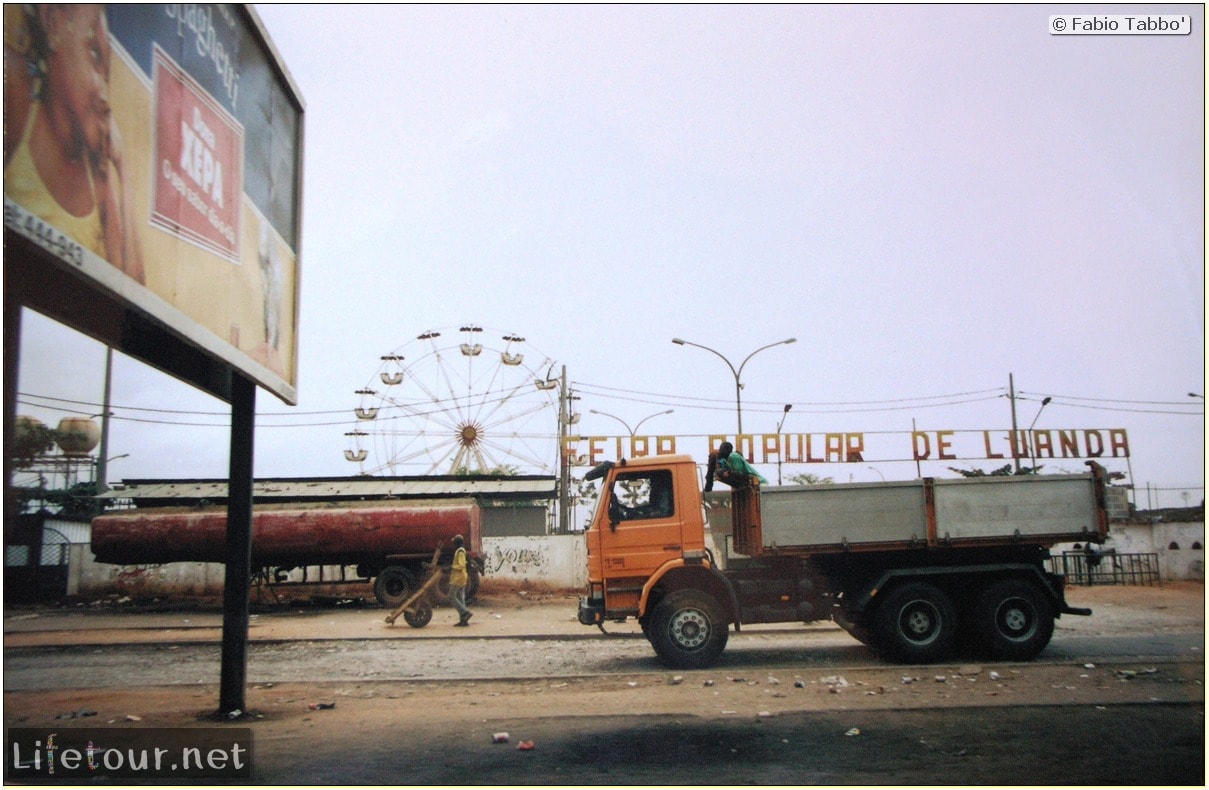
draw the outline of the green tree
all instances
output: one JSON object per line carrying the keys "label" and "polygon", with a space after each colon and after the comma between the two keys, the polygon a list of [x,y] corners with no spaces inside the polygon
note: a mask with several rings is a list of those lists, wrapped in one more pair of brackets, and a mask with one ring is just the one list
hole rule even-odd
{"label": "green tree", "polygon": [[59,431],[41,424],[32,424],[24,427],[18,431],[12,446],[12,456],[16,468],[23,469],[30,467],[36,461],[38,457],[50,451],[55,445],[59,437]]}
{"label": "green tree", "polygon": [[952,471],[966,478],[991,477],[1001,477],[1022,475],[1038,475],[1043,467],[1043,465],[1033,467],[1021,466],[1019,470],[1015,472],[1012,464],[1007,464],[989,472],[983,470],[979,468],[962,469],[951,467],[947,467]]}
{"label": "green tree", "polygon": [[812,485],[831,484],[835,482],[832,477],[821,477],[813,474],[805,473],[795,475],[788,477],[791,483],[799,485]]}

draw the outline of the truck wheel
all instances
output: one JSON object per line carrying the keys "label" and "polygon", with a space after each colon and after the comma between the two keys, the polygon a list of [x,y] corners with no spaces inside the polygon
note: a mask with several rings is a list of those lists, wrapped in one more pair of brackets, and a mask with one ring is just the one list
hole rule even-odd
{"label": "truck wheel", "polygon": [[408,625],[414,628],[423,628],[431,621],[433,614],[433,609],[427,600],[422,600],[413,605],[414,613],[409,609],[404,611],[403,616]]}
{"label": "truck wheel", "polygon": [[1053,608],[1047,596],[1035,584],[1019,579],[1009,579],[992,584],[979,594],[975,607],[975,627],[984,648],[994,658],[1010,660],[1030,660],[1045,648],[1052,637],[1054,626]]}
{"label": "truck wheel", "polygon": [[957,615],[953,604],[942,591],[931,584],[912,582],[894,589],[880,605],[875,615],[874,644],[893,659],[908,663],[929,663],[944,657],[952,647],[957,632]]}
{"label": "truck wheel", "polygon": [[391,608],[397,607],[407,600],[417,589],[415,578],[411,571],[403,566],[394,565],[384,568],[375,579],[374,588],[375,596],[382,605]]}
{"label": "truck wheel", "polygon": [[670,594],[657,605],[651,617],[648,638],[661,660],[670,667],[690,669],[705,668],[714,664],[728,642],[728,624],[714,598],[697,590],[681,590]]}

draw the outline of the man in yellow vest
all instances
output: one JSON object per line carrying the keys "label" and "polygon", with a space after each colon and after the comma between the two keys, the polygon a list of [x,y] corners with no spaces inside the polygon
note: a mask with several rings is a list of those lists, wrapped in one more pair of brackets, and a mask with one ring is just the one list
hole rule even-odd
{"label": "man in yellow vest", "polygon": [[453,539],[453,545],[455,549],[449,580],[449,597],[452,604],[460,615],[460,619],[456,626],[466,626],[473,613],[466,607],[465,600],[466,590],[469,580],[467,567],[468,563],[467,553],[464,547],[464,540],[462,535],[456,535]]}

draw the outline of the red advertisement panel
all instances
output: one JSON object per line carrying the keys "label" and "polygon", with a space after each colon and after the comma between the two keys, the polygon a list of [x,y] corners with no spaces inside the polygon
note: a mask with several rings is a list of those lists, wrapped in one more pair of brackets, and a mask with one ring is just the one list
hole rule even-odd
{"label": "red advertisement panel", "polygon": [[158,47],[155,53],[155,149],[153,223],[234,262],[239,262],[241,199],[243,189],[243,130],[239,123],[217,104]]}

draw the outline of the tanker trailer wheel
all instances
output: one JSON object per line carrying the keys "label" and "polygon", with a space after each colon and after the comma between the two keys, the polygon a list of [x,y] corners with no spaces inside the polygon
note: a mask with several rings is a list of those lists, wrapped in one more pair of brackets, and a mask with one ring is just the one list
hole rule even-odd
{"label": "tanker trailer wheel", "polygon": [[1053,608],[1049,599],[1037,585],[1021,579],[1007,579],[990,585],[978,595],[974,611],[974,625],[982,645],[992,658],[1010,660],[1030,660],[1044,649],[1052,637],[1054,626]]}
{"label": "tanker trailer wheel", "polygon": [[414,574],[408,569],[402,566],[393,565],[385,568],[377,575],[374,584],[374,592],[377,599],[382,605],[393,609],[405,602],[416,591],[417,587]]}
{"label": "tanker trailer wheel", "polygon": [[935,586],[920,582],[910,582],[892,590],[880,604],[873,618],[873,637],[875,646],[894,660],[909,663],[929,663],[943,658],[951,649],[957,633],[957,613],[948,596]]}
{"label": "tanker trailer wheel", "polygon": [[650,618],[648,638],[661,660],[670,667],[689,669],[705,668],[714,664],[728,643],[729,625],[715,599],[707,594],[694,590],[681,590],[668,594],[656,607]]}
{"label": "tanker trailer wheel", "polygon": [[432,607],[425,596],[413,606],[414,612],[410,609],[404,611],[403,616],[408,625],[414,628],[424,628],[431,620],[433,615],[433,611]]}

